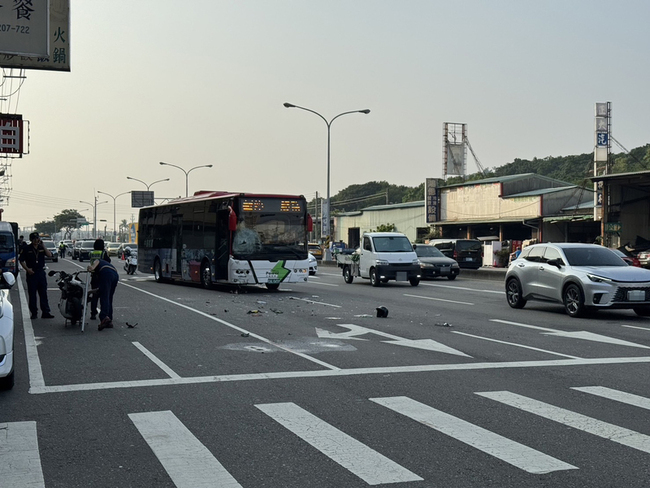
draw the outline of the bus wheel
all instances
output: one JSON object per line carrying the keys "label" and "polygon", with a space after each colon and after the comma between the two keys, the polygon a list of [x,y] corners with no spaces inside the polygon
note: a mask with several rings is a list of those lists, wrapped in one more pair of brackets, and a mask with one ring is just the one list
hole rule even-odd
{"label": "bus wheel", "polygon": [[201,267],[201,284],[203,288],[208,289],[212,289],[212,283],[211,270],[209,264],[206,262],[204,262]]}
{"label": "bus wheel", "polygon": [[154,277],[156,282],[161,283],[163,282],[162,270],[160,260],[156,259],[154,263]]}
{"label": "bus wheel", "polygon": [[279,284],[277,283],[266,283],[266,286],[268,290],[274,291],[279,289]]}

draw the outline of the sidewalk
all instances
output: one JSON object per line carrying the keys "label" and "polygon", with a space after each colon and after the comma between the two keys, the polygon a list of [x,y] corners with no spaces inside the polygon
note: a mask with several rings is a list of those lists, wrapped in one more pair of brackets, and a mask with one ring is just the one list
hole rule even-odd
{"label": "sidewalk", "polygon": [[[476,270],[461,268],[460,277],[498,281],[504,281],[507,270],[507,268],[482,267]],[[323,260],[318,263],[319,267],[328,268],[328,269],[337,267],[337,263],[334,261],[327,261]]]}

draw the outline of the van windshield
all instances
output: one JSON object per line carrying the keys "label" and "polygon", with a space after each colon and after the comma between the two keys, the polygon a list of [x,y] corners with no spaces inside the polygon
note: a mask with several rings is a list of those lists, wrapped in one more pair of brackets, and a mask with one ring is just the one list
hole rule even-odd
{"label": "van windshield", "polygon": [[413,252],[413,249],[409,241],[406,237],[402,236],[388,236],[386,237],[375,237],[373,239],[376,252]]}
{"label": "van windshield", "polygon": [[0,234],[0,252],[10,252],[14,251],[14,238],[13,234]]}

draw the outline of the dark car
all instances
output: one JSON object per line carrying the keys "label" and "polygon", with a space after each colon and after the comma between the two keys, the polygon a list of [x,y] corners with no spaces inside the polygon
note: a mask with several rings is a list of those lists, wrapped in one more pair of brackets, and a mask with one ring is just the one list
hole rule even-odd
{"label": "dark car", "polygon": [[90,254],[94,249],[94,240],[83,240],[78,250],[78,257],[79,261],[83,262],[85,260],[90,260]]}
{"label": "dark car", "polygon": [[420,262],[421,270],[421,274],[423,278],[429,278],[446,277],[450,280],[454,280],[460,272],[460,268],[457,262],[453,259],[447,257],[435,246],[419,244],[413,246]]}
{"label": "dark car", "polygon": [[481,241],[474,239],[434,239],[429,243],[437,248],[446,256],[455,260],[461,268],[479,269],[482,265],[483,257],[483,246]]}

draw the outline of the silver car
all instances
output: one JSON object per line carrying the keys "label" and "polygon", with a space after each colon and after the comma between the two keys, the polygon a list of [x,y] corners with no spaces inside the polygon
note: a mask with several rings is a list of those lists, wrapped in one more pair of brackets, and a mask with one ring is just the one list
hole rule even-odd
{"label": "silver car", "polygon": [[639,316],[650,316],[650,270],[629,266],[610,249],[598,245],[574,243],[544,243],[530,246],[524,249],[518,258],[512,262],[507,272],[505,282],[507,303],[513,308],[523,308],[528,300],[536,299],[553,301],[563,303],[567,314],[572,317],[583,316],[588,309],[596,310],[602,308],[633,309]]}

